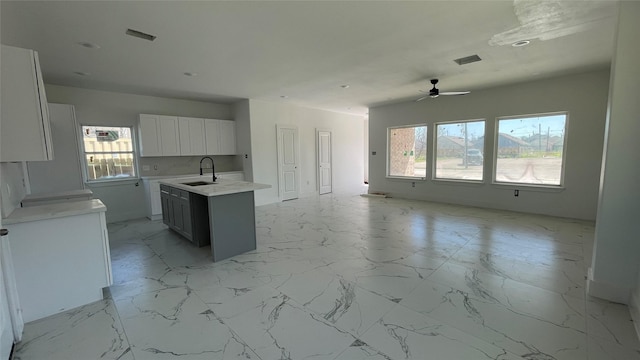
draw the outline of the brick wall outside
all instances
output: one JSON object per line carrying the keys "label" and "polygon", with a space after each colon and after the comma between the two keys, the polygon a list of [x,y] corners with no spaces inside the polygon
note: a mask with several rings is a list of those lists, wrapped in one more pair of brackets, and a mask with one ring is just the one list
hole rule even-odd
{"label": "brick wall outside", "polygon": [[390,130],[389,157],[389,165],[390,175],[395,176],[414,176],[415,150],[415,128],[397,128]]}

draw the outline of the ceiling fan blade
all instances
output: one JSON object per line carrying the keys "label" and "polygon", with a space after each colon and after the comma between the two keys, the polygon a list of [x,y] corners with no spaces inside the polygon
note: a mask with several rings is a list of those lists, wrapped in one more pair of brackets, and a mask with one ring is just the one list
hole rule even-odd
{"label": "ceiling fan blade", "polygon": [[428,95],[421,97],[414,101],[418,102],[423,100],[429,97],[429,95]]}
{"label": "ceiling fan blade", "polygon": [[451,91],[449,92],[440,92],[439,95],[450,95],[448,96],[455,95],[465,95],[470,93],[470,91]]}

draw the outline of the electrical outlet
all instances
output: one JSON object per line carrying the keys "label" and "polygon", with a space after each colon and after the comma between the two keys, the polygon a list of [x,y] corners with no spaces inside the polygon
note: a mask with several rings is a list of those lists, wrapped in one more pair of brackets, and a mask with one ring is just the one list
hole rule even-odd
{"label": "electrical outlet", "polygon": [[415,182],[412,182],[412,187],[415,188]]}
{"label": "electrical outlet", "polygon": [[158,165],[156,165],[158,164],[154,165],[154,170],[158,170]]}
{"label": "electrical outlet", "polygon": [[517,197],[519,196],[519,190],[517,189],[515,190],[514,191],[514,196]]}

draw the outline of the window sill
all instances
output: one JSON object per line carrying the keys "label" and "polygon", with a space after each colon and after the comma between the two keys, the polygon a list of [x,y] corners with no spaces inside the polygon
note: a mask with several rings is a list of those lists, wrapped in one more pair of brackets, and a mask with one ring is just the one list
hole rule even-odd
{"label": "window sill", "polygon": [[467,185],[478,186],[483,185],[486,183],[482,180],[475,180],[453,179],[447,179],[439,178],[437,179],[432,179],[432,181],[436,184],[458,185]]}
{"label": "window sill", "polygon": [[527,184],[513,183],[509,183],[493,182],[492,185],[496,187],[501,188],[515,190],[539,191],[542,192],[561,192],[566,189],[564,186],[546,185]]}
{"label": "window sill", "polygon": [[404,176],[406,177],[398,176],[386,176],[387,179],[394,180],[416,181],[426,181],[426,178],[424,177],[412,177]]}
{"label": "window sill", "polygon": [[138,178],[127,178],[125,179],[115,179],[96,181],[85,182],[85,186],[90,187],[101,187],[118,186],[131,184],[135,184],[139,183],[140,179]]}

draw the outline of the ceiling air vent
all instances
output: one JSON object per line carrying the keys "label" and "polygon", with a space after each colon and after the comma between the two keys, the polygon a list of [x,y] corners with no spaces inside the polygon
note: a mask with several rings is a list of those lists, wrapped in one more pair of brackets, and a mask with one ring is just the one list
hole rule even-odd
{"label": "ceiling air vent", "polygon": [[156,36],[145,33],[135,30],[131,29],[127,29],[126,34],[131,36],[150,41],[154,41],[156,38]]}
{"label": "ceiling air vent", "polygon": [[477,55],[471,55],[473,56],[469,56],[453,60],[459,65],[464,65],[475,62],[481,61],[481,58]]}

